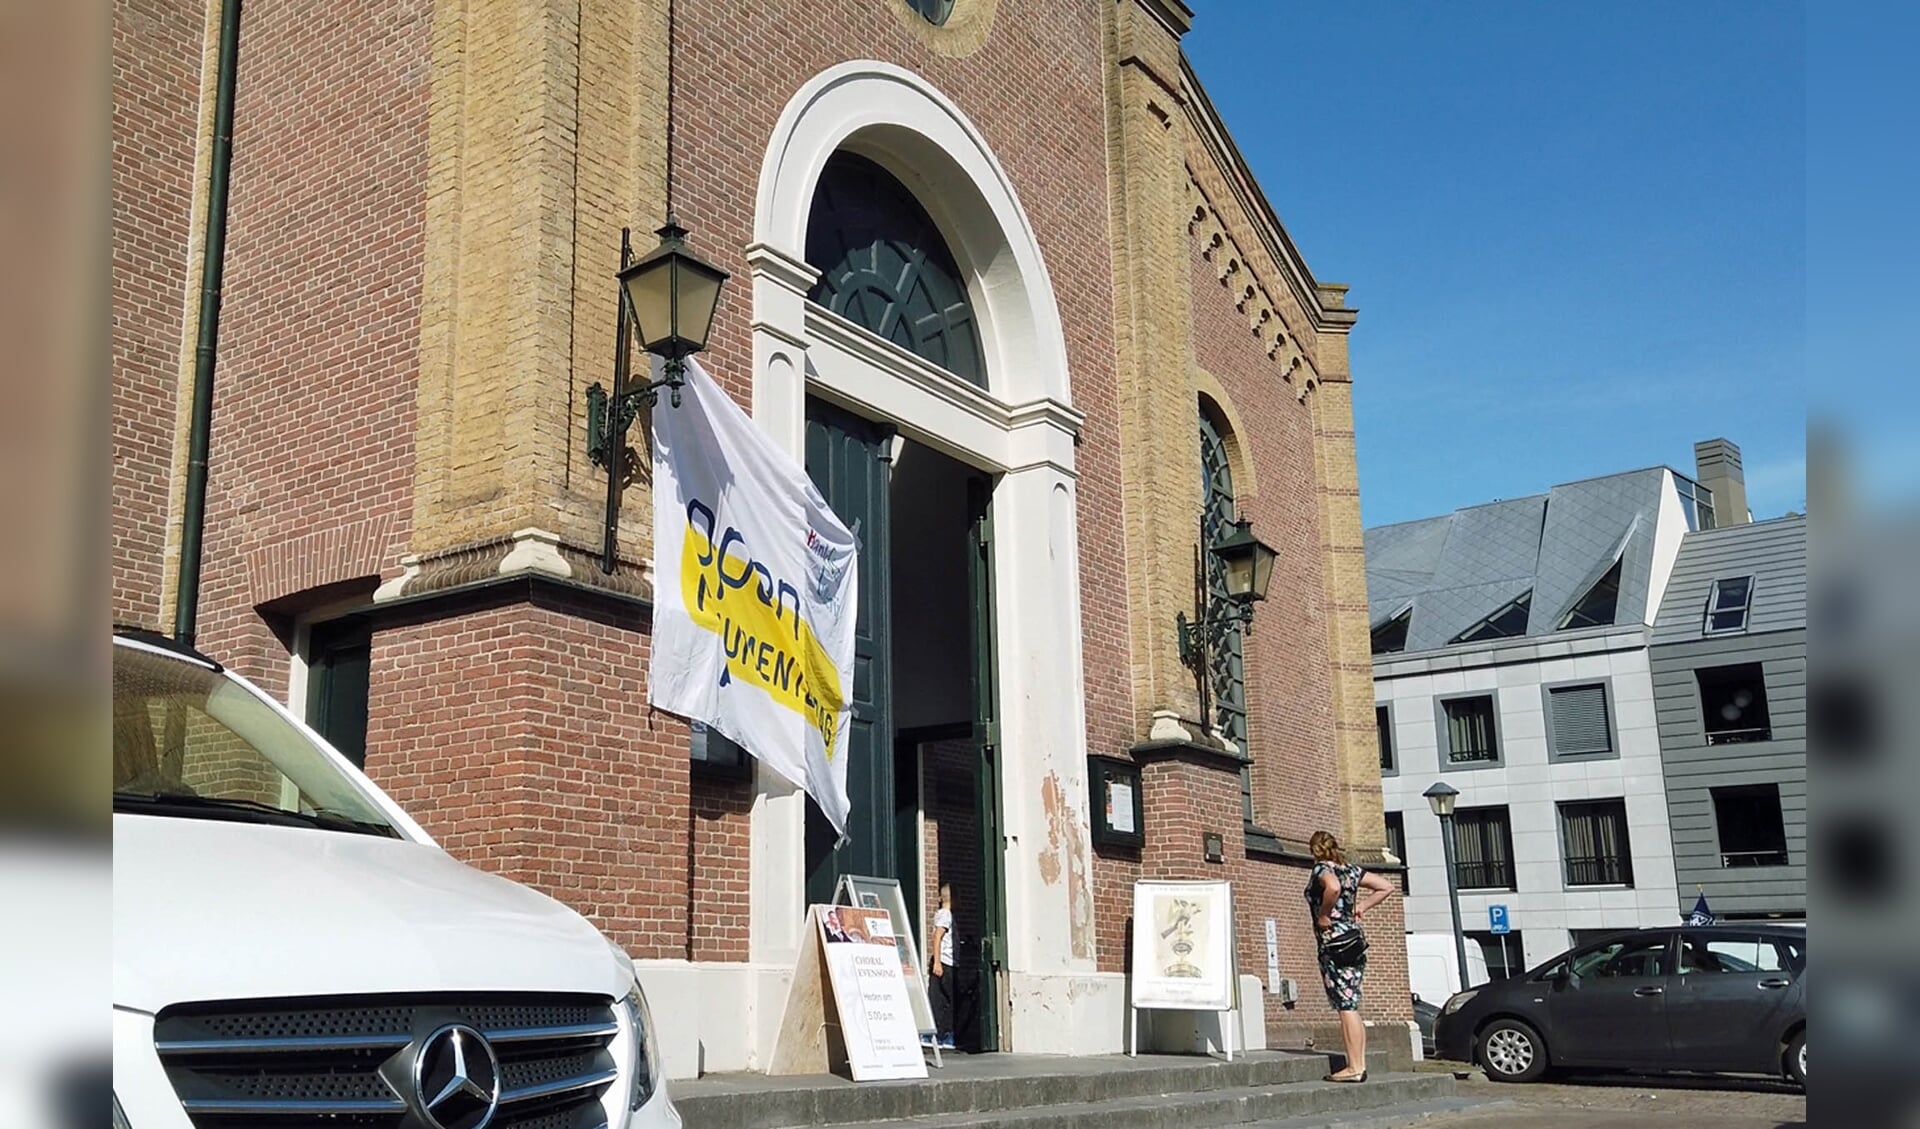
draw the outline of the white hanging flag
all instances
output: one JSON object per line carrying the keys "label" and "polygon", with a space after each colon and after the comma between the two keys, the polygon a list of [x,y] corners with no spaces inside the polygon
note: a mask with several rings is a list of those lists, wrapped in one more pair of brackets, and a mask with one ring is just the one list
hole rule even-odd
{"label": "white hanging flag", "polygon": [[848,822],[847,757],[857,600],[856,539],[829,508],[801,466],[773,443],[697,362],[689,357],[681,407],[659,404],[652,410],[655,602],[648,699],[653,706],[709,725],[809,794],[843,839]]}

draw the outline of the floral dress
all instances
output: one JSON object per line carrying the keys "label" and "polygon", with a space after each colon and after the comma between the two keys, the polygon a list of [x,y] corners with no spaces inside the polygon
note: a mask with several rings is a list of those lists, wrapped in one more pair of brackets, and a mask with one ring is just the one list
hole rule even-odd
{"label": "floral dress", "polygon": [[[1330,1005],[1337,1011],[1358,1011],[1360,1004],[1362,979],[1365,971],[1365,956],[1351,966],[1337,966],[1325,954],[1323,945],[1337,936],[1361,928],[1354,912],[1358,897],[1359,884],[1364,873],[1362,867],[1319,861],[1312,868],[1305,894],[1319,947],[1319,965]],[[1339,892],[1329,914],[1331,924],[1324,932],[1317,927],[1322,895],[1322,874],[1332,874],[1339,883]]]}

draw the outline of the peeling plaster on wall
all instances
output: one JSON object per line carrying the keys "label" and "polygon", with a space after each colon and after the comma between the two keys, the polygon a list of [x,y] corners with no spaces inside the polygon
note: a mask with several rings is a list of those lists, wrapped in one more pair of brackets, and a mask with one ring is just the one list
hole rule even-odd
{"label": "peeling plaster on wall", "polygon": [[1049,773],[1044,782],[1042,798],[1048,821],[1048,845],[1038,858],[1041,876],[1046,885],[1058,885],[1064,868],[1068,886],[1071,949],[1075,959],[1092,959],[1094,954],[1093,933],[1093,905],[1087,863],[1089,856],[1083,827],[1056,773]]}
{"label": "peeling plaster on wall", "polygon": [[1049,773],[1042,784],[1042,800],[1048,823],[1048,845],[1039,853],[1038,864],[1041,877],[1046,886],[1058,885],[1063,867],[1061,854],[1065,817],[1066,800],[1060,785],[1057,773]]}

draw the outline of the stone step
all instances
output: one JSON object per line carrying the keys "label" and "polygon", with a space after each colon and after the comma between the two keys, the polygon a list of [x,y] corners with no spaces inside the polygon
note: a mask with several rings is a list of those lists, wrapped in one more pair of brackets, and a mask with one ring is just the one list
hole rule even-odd
{"label": "stone step", "polygon": [[[1234,1062],[1189,1056],[1094,1057],[951,1056],[925,1080],[857,1084],[838,1077],[715,1076],[673,1084],[670,1091],[688,1129],[789,1129],[800,1126],[851,1126],[916,1118],[944,1118],[1120,1103],[1191,1103],[1196,1110],[1215,1109],[1237,1120],[1197,1121],[1184,1115],[1166,1123],[1186,1126],[1232,1124],[1252,1119],[1291,1116],[1287,1109],[1257,1096],[1269,1092],[1370,1091],[1386,1082],[1386,1056],[1370,1055],[1374,1081],[1360,1086],[1321,1083],[1331,1064],[1327,1055],[1267,1051],[1238,1056]],[[1412,1088],[1429,1096],[1451,1096],[1452,1078],[1440,1074],[1433,1089]],[[1394,1088],[1378,1092],[1395,1095],[1409,1088],[1396,1076]],[[1315,1112],[1311,1106],[1293,1112]]]}
{"label": "stone step", "polygon": [[1211,1127],[1244,1126],[1306,1117],[1409,1106],[1451,1095],[1451,1079],[1415,1074],[1373,1075],[1366,1084],[1339,1084],[1317,1081],[1211,1090],[1029,1108],[924,1116],[852,1124],[844,1129],[990,1129],[996,1125],[1019,1129],[1207,1129]]}

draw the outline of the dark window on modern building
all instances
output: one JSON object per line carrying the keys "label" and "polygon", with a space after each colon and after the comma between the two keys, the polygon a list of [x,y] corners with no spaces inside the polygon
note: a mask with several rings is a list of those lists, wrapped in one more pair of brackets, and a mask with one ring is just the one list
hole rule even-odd
{"label": "dark window on modern building", "polygon": [[1607,800],[1562,803],[1559,807],[1567,886],[1633,885],[1633,875],[1626,809],[1623,798]]}
{"label": "dark window on modern building", "polygon": [[1515,930],[1505,934],[1494,934],[1488,931],[1470,931],[1465,932],[1469,939],[1478,944],[1484,956],[1490,980],[1495,982],[1524,974],[1526,970],[1523,935],[1522,931]]}
{"label": "dark window on modern building", "polygon": [[1616,562],[1588,591],[1568,614],[1559,626],[1561,630],[1613,625],[1616,614],[1624,557]]}
{"label": "dark window on modern building", "polygon": [[1787,843],[1778,784],[1710,788],[1714,811],[1722,866],[1729,868],[1787,865],[1788,861]]}
{"label": "dark window on modern building", "polygon": [[1399,812],[1386,812],[1385,818],[1386,847],[1403,863],[1403,893],[1411,893],[1411,864],[1406,852],[1404,822],[1404,814]]}
{"label": "dark window on modern building", "polygon": [[1486,618],[1456,636],[1451,642],[1456,644],[1522,636],[1526,634],[1530,614],[1531,590],[1498,609]]}
{"label": "dark window on modern building", "polygon": [[1720,667],[1702,668],[1695,671],[1701,695],[1704,729],[1708,744],[1717,745],[1770,740],[1771,736],[1763,666],[1757,662]]}
{"label": "dark window on modern building", "polygon": [[954,8],[955,0],[906,0],[908,6],[925,18],[928,22],[937,26],[946,23]]}
{"label": "dark window on modern building", "polygon": [[[1220,607],[1231,607],[1225,562],[1209,549],[1231,535],[1238,514],[1226,437],[1227,429],[1216,420],[1206,404],[1199,405],[1199,446],[1203,509],[1200,522],[1201,544],[1210,551],[1203,552],[1208,599]],[[1213,701],[1215,725],[1244,755],[1249,755],[1245,680],[1243,628],[1234,622],[1216,644],[1206,648],[1209,688]],[[1242,764],[1243,817],[1248,823],[1253,821],[1251,764]]]}
{"label": "dark window on modern building", "polygon": [[308,652],[306,718],[308,724],[357,767],[365,768],[370,688],[370,629],[364,620],[353,619],[313,625],[310,632]]}
{"label": "dark window on modern building", "polygon": [[1391,713],[1387,705],[1376,705],[1376,720],[1380,757],[1380,766],[1383,771],[1395,771],[1395,765]]}
{"label": "dark window on modern building", "polygon": [[1695,531],[1713,529],[1716,524],[1713,497],[1710,489],[1680,475],[1676,474],[1675,479],[1688,528]]}
{"label": "dark window on modern building", "polygon": [[966,283],[939,230],[910,191],[882,167],[868,159],[843,151],[829,157],[816,189],[807,228],[806,261],[822,272],[808,298],[974,385],[986,387],[987,379],[977,325]]}
{"label": "dark window on modern building", "polygon": [[1458,886],[1463,889],[1514,889],[1513,849],[1508,809],[1504,806],[1456,809],[1455,817],[1455,838]]}
{"label": "dark window on modern building", "polygon": [[1548,721],[1552,738],[1552,750],[1556,756],[1603,754],[1613,750],[1605,683],[1550,688],[1548,692],[1549,716]]}
{"label": "dark window on modern building", "polygon": [[1407,608],[1371,630],[1371,650],[1373,654],[1397,653],[1405,650],[1410,622],[1411,608]]}
{"label": "dark window on modern building", "polygon": [[1714,579],[1705,616],[1704,630],[1706,634],[1734,633],[1746,630],[1753,597],[1754,580],[1752,576]]}
{"label": "dark window on modern building", "polygon": [[1444,700],[1442,704],[1446,725],[1447,758],[1450,763],[1456,764],[1496,762],[1499,758],[1493,697],[1488,695]]}

